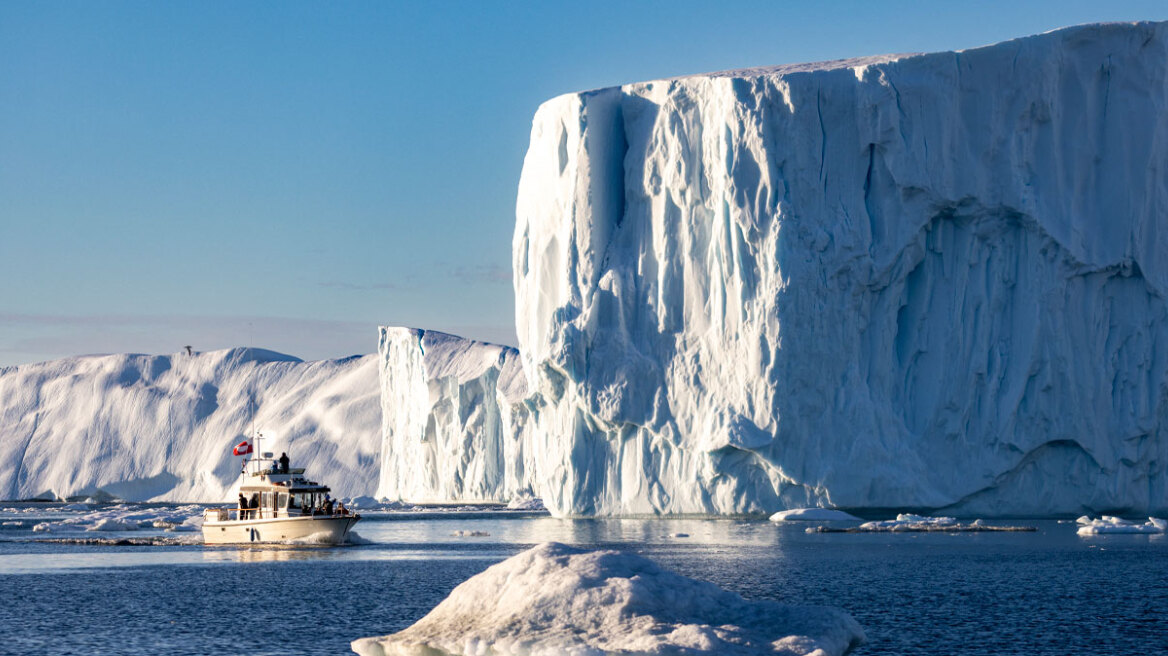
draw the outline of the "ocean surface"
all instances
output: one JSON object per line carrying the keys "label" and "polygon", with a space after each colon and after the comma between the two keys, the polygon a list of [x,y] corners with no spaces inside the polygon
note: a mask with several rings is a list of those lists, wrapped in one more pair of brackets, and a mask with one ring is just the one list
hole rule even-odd
{"label": "ocean surface", "polygon": [[[1168,539],[1162,535],[1077,536],[1074,523],[1051,521],[1004,522],[1038,527],[1034,533],[919,534],[806,533],[807,523],[773,524],[764,520],[708,519],[620,519],[564,520],[531,514],[482,511],[368,514],[356,528],[364,544],[343,547],[281,546],[236,548],[201,546],[198,532],[172,533],[147,525],[134,531],[90,531],[64,522],[88,511],[36,504],[0,504],[0,654],[346,654],[353,639],[399,631],[423,616],[458,584],[491,565],[534,544],[549,541],[639,553],[685,575],[709,581],[752,599],[841,606],[864,626],[869,642],[853,654],[978,654],[1168,654]],[[141,506],[139,516],[174,511],[173,507]],[[125,537],[150,543],[143,545],[115,544]]]}

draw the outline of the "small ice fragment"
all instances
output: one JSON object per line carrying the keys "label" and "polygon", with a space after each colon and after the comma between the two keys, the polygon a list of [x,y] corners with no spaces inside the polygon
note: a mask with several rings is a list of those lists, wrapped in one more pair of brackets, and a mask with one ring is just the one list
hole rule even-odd
{"label": "small ice fragment", "polygon": [[839,510],[823,508],[802,508],[800,509],[793,509],[777,512],[770,516],[769,520],[773,522],[792,521],[860,521],[857,517]]}

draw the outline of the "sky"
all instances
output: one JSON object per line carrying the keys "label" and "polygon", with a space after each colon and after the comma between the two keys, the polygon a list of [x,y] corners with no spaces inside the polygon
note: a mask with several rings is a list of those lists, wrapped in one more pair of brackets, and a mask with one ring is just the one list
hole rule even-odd
{"label": "sky", "polygon": [[121,2],[0,2],[0,366],[95,353],[167,353],[257,345],[312,360],[375,352],[378,325],[407,325],[516,346],[510,260],[516,191],[533,115],[540,103],[562,93],[695,73],[889,53],[964,49],[1089,21],[1168,20],[1168,2],[687,2]]}

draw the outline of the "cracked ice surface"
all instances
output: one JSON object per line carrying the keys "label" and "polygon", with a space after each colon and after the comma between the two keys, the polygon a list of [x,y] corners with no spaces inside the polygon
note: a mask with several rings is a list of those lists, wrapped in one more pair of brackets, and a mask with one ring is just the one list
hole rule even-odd
{"label": "cracked ice surface", "polygon": [[1168,324],[1165,320],[1168,258],[1168,24],[1085,25],[971,50],[686,77],[562,96],[542,105],[535,117],[519,190],[513,255],[520,351],[532,392],[533,491],[557,513],[766,512],[805,506],[942,508],[953,514],[992,516],[1118,509],[1149,513],[1167,509]]}

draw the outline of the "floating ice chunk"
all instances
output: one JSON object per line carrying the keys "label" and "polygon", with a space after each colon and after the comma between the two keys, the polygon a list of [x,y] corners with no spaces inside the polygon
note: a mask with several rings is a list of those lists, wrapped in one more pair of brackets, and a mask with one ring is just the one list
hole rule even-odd
{"label": "floating ice chunk", "polygon": [[542,500],[531,496],[527,494],[521,494],[511,499],[506,507],[511,510],[536,511],[541,511],[546,510]]}
{"label": "floating ice chunk", "polygon": [[824,532],[829,533],[897,532],[1033,532],[1037,529],[1032,526],[1006,526],[988,525],[980,519],[967,523],[963,523],[951,517],[930,517],[908,514],[899,514],[895,520],[867,522],[855,527],[840,528],[836,527],[817,526],[806,529],[808,533]]}
{"label": "floating ice chunk", "polygon": [[51,532],[52,530],[51,524],[47,522],[43,522],[35,525],[33,528],[33,532]]}
{"label": "floating ice chunk", "polygon": [[859,521],[859,518],[842,511],[824,508],[802,508],[777,512],[768,519],[773,522],[792,521]]}
{"label": "floating ice chunk", "polygon": [[450,535],[457,537],[486,537],[490,535],[489,532],[477,530],[456,530]]}
{"label": "floating ice chunk", "polygon": [[25,522],[21,521],[6,521],[1,524],[4,526],[23,527]]}
{"label": "floating ice chunk", "polygon": [[1112,516],[1104,515],[1099,519],[1089,520],[1076,531],[1080,535],[1117,534],[1160,534],[1168,532],[1168,520],[1157,518],[1150,518],[1146,523],[1137,523]]}
{"label": "floating ice chunk", "polygon": [[693,580],[665,570],[644,557],[612,551],[587,552],[556,543],[544,543],[493,566],[458,586],[443,602],[413,626],[390,636],[364,638],[352,642],[353,651],[366,656],[506,654],[591,656],[609,653],[701,655],[792,654],[840,655],[864,641],[864,632],[850,615],[836,608],[792,606],[770,601],[750,601],[707,582]]}
{"label": "floating ice chunk", "polygon": [[933,528],[954,526],[958,523],[956,519],[951,517],[929,517],[912,514],[899,514],[895,520],[876,521],[863,523],[859,528],[868,531],[877,531],[886,530],[890,531],[905,530],[921,530]]}
{"label": "floating ice chunk", "polygon": [[99,519],[99,521],[85,530],[90,531],[131,531],[138,530],[139,526],[138,523],[124,521],[110,517]]}

